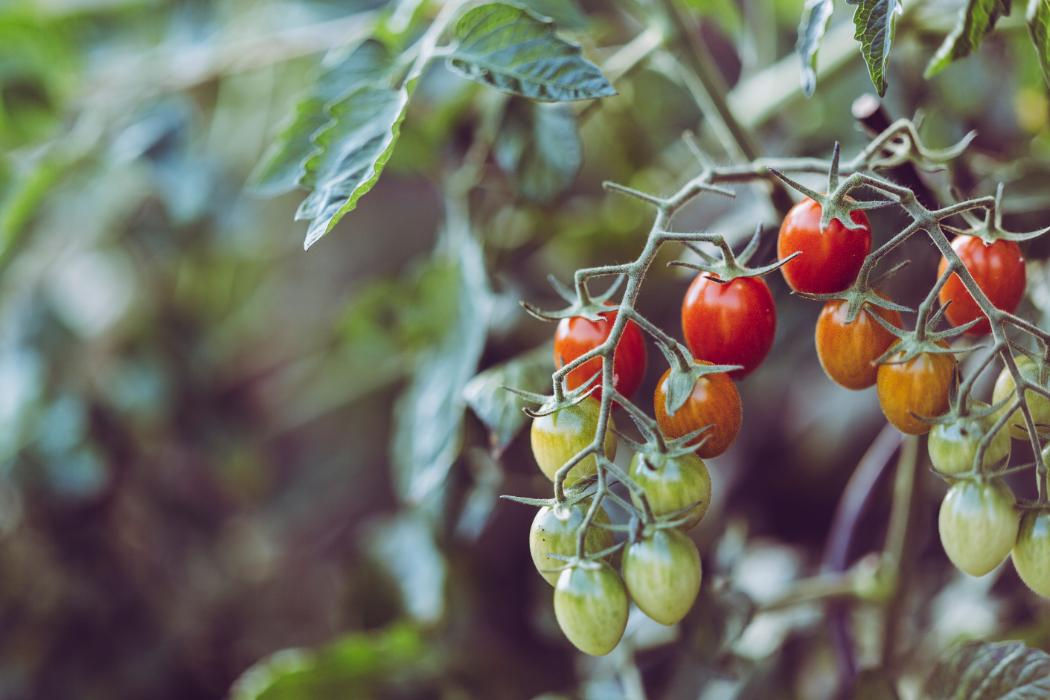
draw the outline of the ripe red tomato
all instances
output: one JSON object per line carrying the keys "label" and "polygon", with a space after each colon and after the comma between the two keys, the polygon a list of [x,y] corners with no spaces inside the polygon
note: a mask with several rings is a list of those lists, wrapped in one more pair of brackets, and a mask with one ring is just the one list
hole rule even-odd
{"label": "ripe red tomato", "polygon": [[[736,437],[742,422],[742,407],[740,397],[735,385],[726,373],[709,374],[698,379],[689,398],[675,413],[668,414],[666,407],[666,384],[672,370],[668,369],[659,380],[654,395],[654,412],[660,428],[664,435],[672,439],[686,435],[709,424],[713,426],[696,440],[705,440],[696,450],[696,454],[703,458],[714,457],[724,452]],[[701,360],[700,364],[712,364]]]}
{"label": "ripe red tomato", "polygon": [[[602,343],[607,339],[616,317],[616,310],[602,313],[602,319],[594,322],[582,317],[565,318],[558,323],[554,341],[554,364],[559,368]],[[625,396],[631,396],[636,391],[643,378],[646,364],[646,352],[642,332],[633,321],[628,321],[615,351],[613,368],[615,389]],[[584,384],[602,369],[602,358],[593,358],[571,371],[566,378],[566,386],[571,390]],[[601,393],[599,388],[591,395],[598,399]]]}
{"label": "ripe red tomato", "polygon": [[849,389],[860,390],[876,384],[878,366],[873,364],[896,340],[895,336],[884,328],[870,316],[876,312],[885,320],[899,328],[903,323],[898,311],[865,305],[853,323],[847,323],[848,304],[841,300],[831,300],[825,304],[818,318],[815,331],[815,341],[818,358],[827,375],[835,382]]}
{"label": "ripe red tomato", "polygon": [[850,218],[863,228],[852,230],[846,229],[837,219],[833,219],[824,231],[820,230],[821,205],[808,197],[795,205],[784,218],[778,237],[778,258],[783,259],[798,251],[803,253],[780,268],[789,286],[796,291],[818,294],[842,291],[853,283],[871,247],[871,228],[866,214],[861,210],[850,212]]}
{"label": "ripe red tomato", "polygon": [[879,365],[877,375],[877,391],[880,405],[886,418],[903,433],[918,435],[928,433],[932,425],[921,420],[915,416],[930,418],[941,415],[949,409],[949,393],[953,382],[956,362],[953,356],[949,354],[922,353],[904,363]]}
{"label": "ripe red tomato", "polygon": [[[1024,294],[1026,279],[1025,262],[1017,242],[998,240],[989,245],[976,236],[960,235],[951,242],[953,248],[978,285],[994,306],[1009,313],[1015,311]],[[945,312],[946,319],[954,326],[959,326],[984,316],[979,307],[956,273],[939,291],[939,299],[942,305],[952,302]],[[987,318],[966,331],[972,335],[984,335],[991,331]],[[938,278],[947,269],[948,261],[943,257],[938,268]]]}
{"label": "ripe red tomato", "polygon": [[682,330],[687,344],[694,357],[716,364],[740,365],[744,368],[729,374],[737,380],[755,369],[767,355],[773,343],[776,326],[775,302],[765,281],[756,277],[740,277],[723,284],[702,272],[693,280],[684,297],[681,313]]}

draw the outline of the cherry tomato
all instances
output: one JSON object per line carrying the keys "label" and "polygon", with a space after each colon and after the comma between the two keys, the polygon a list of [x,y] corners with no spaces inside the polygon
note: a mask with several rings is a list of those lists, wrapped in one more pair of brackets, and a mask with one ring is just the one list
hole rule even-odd
{"label": "cherry tomato", "polygon": [[636,542],[629,544],[624,551],[622,566],[624,580],[631,597],[641,610],[652,619],[666,625],[675,624],[687,614],[695,601],[701,585],[702,570],[700,557],[694,542],[677,529],[660,529]]}
{"label": "cherry tomato", "polygon": [[915,416],[930,418],[944,414],[949,407],[949,393],[952,385],[956,364],[954,356],[947,354],[922,353],[904,363],[879,365],[877,376],[877,392],[881,408],[888,421],[904,433],[918,435],[928,432],[933,427]]}
{"label": "cherry tomato", "polygon": [[853,283],[871,247],[871,231],[869,219],[862,210],[850,211],[850,219],[862,228],[851,230],[845,228],[839,220],[833,219],[825,230],[820,230],[821,205],[808,197],[795,205],[784,218],[778,237],[778,258],[783,259],[800,250],[801,255],[784,265],[781,269],[787,284],[796,291],[818,294],[842,291]]}
{"label": "cherry tomato", "polygon": [[[928,451],[933,466],[942,473],[953,475],[972,471],[980,440],[994,427],[996,418],[993,414],[978,418],[971,414],[948,423],[934,425],[928,439]],[[1009,433],[1005,427],[998,431],[989,444],[982,461],[983,467],[989,467],[1009,457],[1011,450],[1011,442]],[[983,402],[973,402],[976,408],[988,408]]]}
{"label": "cherry tomato", "polygon": [[[553,481],[557,471],[573,457],[592,443],[597,430],[600,407],[599,401],[590,396],[579,403],[533,419],[531,431],[531,443],[533,454],[539,467],[547,477]],[[581,479],[596,473],[596,461],[594,455],[589,456],[571,469],[565,481],[565,485],[570,485]],[[604,444],[605,455],[611,460],[615,455],[617,441],[612,431],[613,421],[610,416]]]}
{"label": "cherry tomato", "polygon": [[706,512],[711,498],[711,482],[708,470],[704,462],[694,454],[674,456],[663,454],[638,454],[633,457],[628,474],[644,492],[654,515],[659,516],[677,512],[693,504],[698,504],[689,510],[689,520],[680,527],[686,531],[698,524]]}
{"label": "cherry tomato", "polygon": [[878,367],[874,362],[896,341],[896,337],[873,319],[871,314],[876,313],[883,319],[899,328],[903,324],[900,314],[894,310],[865,305],[852,323],[847,323],[848,304],[840,299],[826,302],[818,318],[815,331],[815,341],[818,358],[826,374],[838,384],[852,390],[864,389],[876,383]]}
{"label": "cherry tomato", "polygon": [[[1050,399],[1029,389],[1025,393],[1025,398],[1039,432],[1044,437],[1050,436]],[[997,378],[993,391],[993,405],[1016,396],[1017,386],[1013,376],[1005,366]],[[1038,363],[1023,355],[1017,355],[1015,361],[1022,376],[1037,385],[1048,386],[1050,382],[1040,381],[1040,368]],[[1023,413],[1018,408],[1008,421],[1012,438],[1020,440],[1028,440],[1027,429]],[[1001,411],[1009,410],[1011,404],[1006,404]]]}
{"label": "cherry tomato", "polygon": [[729,374],[737,380],[754,370],[767,355],[773,344],[776,326],[775,302],[765,281],[756,277],[740,277],[723,284],[702,272],[693,280],[684,297],[681,313],[683,335],[694,358],[710,361],[714,364],[740,365],[744,368]]}
{"label": "cherry tomato", "polygon": [[[604,342],[608,337],[616,318],[616,310],[602,313],[602,319],[594,322],[582,317],[563,318],[557,325],[554,342],[554,364],[559,368]],[[628,321],[615,350],[613,368],[614,386],[619,393],[629,397],[637,390],[643,378],[646,364],[646,352],[642,333],[634,321]],[[602,358],[592,358],[570,372],[566,377],[566,386],[571,390],[586,383],[602,369]],[[600,399],[600,387],[591,395]]]}
{"label": "cherry tomato", "polygon": [[1050,512],[1029,511],[1022,517],[1016,542],[1011,553],[1014,566],[1020,578],[1032,591],[1043,597],[1050,598]]}
{"label": "cherry tomato", "polygon": [[598,656],[607,654],[615,648],[622,636],[627,622],[629,603],[623,581],[614,569],[604,562],[583,562],[562,571],[555,586],[554,599],[555,616],[562,631],[572,644],[587,654]]}
{"label": "cherry tomato", "polygon": [[[1014,241],[998,240],[989,245],[976,236],[960,235],[951,242],[953,248],[978,285],[994,306],[1009,313],[1015,311],[1024,294],[1026,279],[1025,263],[1019,247]],[[946,318],[953,326],[959,326],[984,316],[977,304],[958,276],[954,273],[938,293],[941,305],[951,303],[945,311]],[[986,319],[966,331],[969,335],[984,335],[991,331],[990,325]],[[938,269],[938,278],[947,269],[948,261],[942,257]]]}
{"label": "cherry tomato", "polygon": [[[529,541],[531,555],[537,571],[554,587],[566,561],[548,556],[552,554],[571,556],[576,553],[577,532],[584,520],[591,501],[587,499],[577,503],[542,507],[538,510],[530,528]],[[604,511],[599,508],[585,537],[585,553],[592,554],[614,545],[614,538],[611,531],[596,525],[610,522]]]}
{"label": "cherry tomato", "polygon": [[[700,443],[696,451],[699,456],[705,458],[715,457],[723,453],[736,437],[742,422],[742,407],[739,394],[732,380],[724,373],[708,374],[697,379],[689,399],[674,413],[668,415],[666,405],[666,385],[671,372],[669,368],[658,381],[654,396],[654,411],[661,431],[669,438],[681,437],[710,424],[714,426],[696,438]],[[700,360],[699,364],[711,364]]]}
{"label": "cherry tomato", "polygon": [[1013,493],[1005,483],[997,478],[983,483],[972,480],[960,480],[950,488],[940,508],[938,523],[941,542],[948,557],[957,568],[972,576],[982,576],[995,568],[1010,554],[1017,537],[1019,521]]}

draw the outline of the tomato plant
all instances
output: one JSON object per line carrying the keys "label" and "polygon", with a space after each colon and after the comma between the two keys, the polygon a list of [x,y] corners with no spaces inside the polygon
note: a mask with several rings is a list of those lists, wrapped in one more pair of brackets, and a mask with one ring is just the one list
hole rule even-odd
{"label": "tomato plant", "polygon": [[835,382],[849,389],[860,390],[875,385],[879,369],[875,361],[896,341],[896,337],[872,318],[871,314],[876,313],[889,324],[899,327],[903,324],[899,311],[866,304],[852,322],[848,322],[848,304],[841,300],[832,300],[825,303],[818,318],[815,331],[815,344],[819,361],[826,374]]}
{"label": "tomato plant", "polygon": [[670,413],[667,408],[667,384],[672,372],[669,368],[657,383],[653,401],[655,415],[661,431],[669,438],[683,437],[706,426],[711,428],[690,444],[697,445],[696,452],[700,457],[709,458],[722,454],[734,440],[742,423],[742,405],[736,386],[725,373],[716,373],[703,376],[697,379],[686,401],[677,411]]}
{"label": "tomato plant", "polygon": [[808,197],[795,205],[784,218],[780,230],[777,245],[778,257],[783,260],[795,253],[802,253],[798,257],[786,263],[781,269],[788,285],[796,291],[817,294],[835,293],[846,289],[854,282],[871,247],[871,224],[863,211],[852,211],[849,215],[855,227],[849,230],[837,219],[833,219],[825,230],[820,227],[821,205]]}
{"label": "tomato plant", "polygon": [[622,566],[624,582],[631,598],[645,614],[654,620],[666,625],[672,625],[681,620],[691,608],[700,589],[702,574],[701,560],[695,545],[685,534],[675,529],[659,529],[626,546]]}
{"label": "tomato plant", "polygon": [[922,419],[940,416],[948,409],[951,388],[955,373],[956,363],[952,355],[924,352],[903,362],[890,362],[879,365],[877,376],[877,392],[880,405],[887,420],[904,433],[917,435],[927,433],[933,426]]}
{"label": "tomato plant", "polygon": [[741,378],[755,369],[768,354],[773,344],[776,327],[776,312],[774,300],[767,284],[761,277],[739,277],[723,283],[709,274],[696,275],[683,300],[681,312],[682,333],[694,358],[708,361],[714,364],[741,365],[742,369],[729,373],[735,379]]}
{"label": "tomato plant", "polygon": [[[554,354],[555,366],[559,368],[605,342],[616,317],[616,311],[603,312],[599,321],[591,321],[582,317],[563,318],[557,325],[554,340]],[[633,321],[628,321],[623,334],[616,345],[613,364],[614,386],[619,393],[629,397],[637,390],[643,378],[646,364],[646,350],[641,332]],[[566,377],[566,385],[571,389],[584,385],[601,371],[603,359],[593,358],[570,371]],[[592,395],[599,399],[601,391],[599,387]]]}
{"label": "tomato plant", "polygon": [[1012,562],[1020,578],[1032,591],[1045,598],[1050,598],[1050,512],[1031,511],[1024,514],[1020,522],[1017,538],[1011,553]]}
{"label": "tomato plant", "polygon": [[[1029,389],[1024,394],[1036,426],[1042,435],[1050,435],[1050,398]],[[1017,393],[1017,384],[1012,373],[1005,366],[996,379],[993,391],[993,404],[1004,403],[1001,413],[1012,409],[1010,401]],[[1016,363],[1022,377],[1038,386],[1050,387],[1049,375],[1044,375],[1039,363],[1024,355],[1015,358]],[[1027,439],[1027,429],[1023,414],[1017,409],[1008,420],[1012,437],[1022,440]]]}
{"label": "tomato plant", "polygon": [[997,479],[984,482],[966,479],[958,482],[950,488],[941,505],[938,518],[938,526],[942,545],[946,554],[955,566],[971,576],[982,576],[996,567],[1010,554],[1017,538],[1019,520],[1013,493],[1005,483]]}
{"label": "tomato plant", "polygon": [[[982,414],[954,417],[948,422],[936,424],[930,432],[928,440],[928,450],[931,462],[936,469],[945,474],[954,475],[969,472],[973,469],[980,442],[994,427],[997,416],[991,413],[985,413],[990,407],[982,402],[974,402],[973,408]],[[1008,459],[1011,451],[1011,442],[1008,430],[1004,427],[996,432],[990,441],[981,461],[982,468],[986,468]]]}
{"label": "tomato plant", "polygon": [[[1007,312],[1014,312],[1025,294],[1026,279],[1025,262],[1017,243],[1007,240],[997,240],[989,244],[975,236],[961,235],[952,240],[952,247],[973,278],[994,306]],[[983,313],[957,274],[953,274],[939,291],[940,304],[946,305],[945,316],[952,325],[960,326],[983,317]],[[986,335],[992,330],[986,318],[966,331],[973,335]],[[938,269],[938,275],[943,275],[948,266],[948,260],[942,257]]]}
{"label": "tomato plant", "polygon": [[[591,444],[598,426],[600,406],[596,399],[588,397],[578,403],[534,418],[531,429],[531,446],[537,464],[546,476],[553,481],[558,470]],[[570,485],[583,478],[593,475],[596,470],[596,460],[593,455],[589,455],[569,470],[565,485]],[[609,430],[603,440],[604,452],[611,459],[616,453],[615,435]]]}
{"label": "tomato plant", "polygon": [[[573,556],[576,552],[577,535],[591,502],[586,499],[576,503],[557,504],[540,508],[532,522],[529,534],[529,544],[533,562],[537,570],[552,586],[556,585],[561,569],[565,567],[565,561],[549,555]],[[600,509],[595,517],[596,526],[588,529],[585,538],[585,554],[593,554],[613,545],[614,539],[611,531],[600,526],[609,522],[608,517]]]}
{"label": "tomato plant", "polygon": [[658,453],[636,453],[630,464],[629,475],[644,492],[654,515],[658,516],[675,514],[692,505],[686,515],[688,519],[681,527],[687,531],[701,521],[709,506],[711,497],[711,479],[705,463],[693,453],[671,455]]}
{"label": "tomato plant", "polygon": [[607,654],[613,650],[622,638],[628,615],[628,598],[623,581],[612,567],[603,562],[581,562],[562,571],[556,585],[554,595],[554,609],[557,622],[568,640],[580,650],[588,654],[598,656]]}

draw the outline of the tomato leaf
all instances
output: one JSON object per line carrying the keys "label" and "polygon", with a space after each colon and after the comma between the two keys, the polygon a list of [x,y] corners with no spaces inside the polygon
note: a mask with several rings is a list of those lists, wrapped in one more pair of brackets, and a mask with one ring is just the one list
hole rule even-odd
{"label": "tomato leaf", "polygon": [[1036,50],[1040,65],[1047,83],[1050,84],[1050,0],[1030,0],[1026,14],[1026,19],[1031,39]]}
{"label": "tomato leaf", "polygon": [[1046,697],[1050,692],[1050,655],[1040,650],[1030,648],[1019,642],[968,642],[953,649],[941,658],[925,685],[923,696],[937,700],[1017,700]]}
{"label": "tomato leaf", "polygon": [[548,202],[568,188],[575,178],[582,163],[582,149],[574,113],[568,105],[537,103],[515,98],[509,102],[495,147],[495,159],[500,168],[510,177],[517,191],[526,199],[540,203]]}
{"label": "tomato leaf", "polygon": [[399,592],[404,612],[419,623],[430,625],[440,621],[445,611],[446,587],[448,576],[448,567],[435,541],[434,534],[423,512],[407,510],[395,516],[383,518],[370,522],[362,528],[360,539],[363,548],[396,586]]}
{"label": "tomato leaf", "polygon": [[454,35],[457,41],[447,62],[450,68],[468,78],[507,92],[542,101],[564,101],[598,98],[615,94],[614,88],[594,64],[582,57],[580,47],[556,36],[553,23],[524,9],[501,3],[489,3],[474,8],[464,14],[454,26]]}
{"label": "tomato leaf", "polygon": [[575,0],[519,0],[518,4],[529,9],[536,15],[549,18],[560,27],[571,29],[581,29],[587,26],[589,22],[586,14]]}
{"label": "tomato leaf", "polygon": [[504,387],[511,387],[539,393],[550,389],[552,364],[551,346],[545,344],[503,363],[490,368],[472,378],[464,388],[463,395],[469,406],[490,431],[492,446],[498,450],[503,450],[526,424],[528,418],[521,409],[521,399]]}
{"label": "tomato leaf", "polygon": [[812,96],[816,86],[816,69],[817,55],[820,43],[826,31],[833,9],[833,0],[807,0],[803,10],[798,28],[798,37],[796,45],[796,50],[802,62],[801,77],[802,90],[807,97]]}
{"label": "tomato leaf", "polygon": [[867,66],[872,83],[880,96],[884,95],[887,87],[886,72],[897,16],[902,12],[901,0],[847,0],[848,4],[858,5],[854,15],[855,34],[854,38],[861,42],[861,52]]}
{"label": "tomato leaf", "polygon": [[1010,13],[1011,7],[1011,0],[968,0],[966,6],[960,10],[957,24],[931,59],[923,75],[928,79],[940,72],[952,62],[968,55],[978,47],[985,36],[991,32],[999,18]]}

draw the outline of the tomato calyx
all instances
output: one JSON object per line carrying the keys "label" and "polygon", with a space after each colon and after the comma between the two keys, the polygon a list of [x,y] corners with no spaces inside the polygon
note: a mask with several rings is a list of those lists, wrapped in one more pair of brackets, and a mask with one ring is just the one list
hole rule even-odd
{"label": "tomato calyx", "polygon": [[[865,306],[875,307],[903,313],[911,313],[913,309],[893,301],[882,295],[874,287],[861,286],[859,281],[853,286],[840,292],[825,294],[813,294],[801,292],[794,292],[796,295],[817,301],[842,301],[847,304],[846,324],[854,323]],[[904,331],[885,320],[880,314],[872,313],[872,317],[882,321],[881,325],[899,338]],[[902,265],[897,265],[894,270],[899,269]],[[885,275],[879,279],[885,279]]]}
{"label": "tomato calyx", "polygon": [[[875,360],[873,364],[903,364],[923,354],[940,354],[961,355],[978,349],[982,346],[949,347],[948,341],[961,335],[979,320],[960,326],[941,331],[932,330],[939,320],[945,307],[941,307],[937,312],[924,323],[919,323],[914,330],[910,331],[898,328],[884,319],[880,314],[871,314],[871,318],[899,339]],[[924,314],[920,311],[920,317]]]}
{"label": "tomato calyx", "polygon": [[[928,441],[932,465],[931,472],[949,483],[965,478],[1000,477],[1012,470],[1003,469],[1009,460],[1010,450],[1009,435],[1002,432],[1008,430],[1006,418],[998,415],[1010,399],[991,405],[982,401],[972,400],[961,393],[952,398],[949,410],[940,416],[922,419],[935,427]],[[973,450],[973,456],[969,460],[969,470],[944,472],[938,469],[935,449],[948,449],[953,443],[956,449]],[[1005,450],[990,450],[997,437],[1005,440]]]}
{"label": "tomato calyx", "polygon": [[988,246],[1000,240],[1015,242],[1021,242],[1036,238],[1050,231],[1050,227],[1028,232],[1012,232],[1005,229],[1002,223],[1002,198],[1004,190],[1004,184],[998,183],[993,206],[984,208],[984,214],[982,218],[975,217],[971,211],[962,211],[959,216],[965,221],[968,227],[956,227],[941,222],[941,227],[946,231],[959,235],[971,236],[981,240]]}
{"label": "tomato calyx", "polygon": [[720,284],[727,284],[737,278],[761,277],[777,270],[803,253],[799,251],[764,266],[752,267],[748,264],[758,249],[761,239],[762,225],[758,224],[750,240],[739,254],[734,254],[732,248],[722,236],[717,237],[711,242],[719,248],[720,256],[714,257],[694,243],[684,242],[684,246],[693,252],[700,258],[701,262],[678,260],[669,262],[667,266],[682,267],[704,273],[709,279]]}
{"label": "tomato calyx", "polygon": [[581,317],[593,322],[599,322],[607,312],[620,310],[618,306],[609,301],[617,293],[625,278],[623,274],[619,274],[606,291],[596,295],[590,292],[585,283],[577,283],[575,291],[569,289],[553,275],[548,275],[548,280],[556,292],[569,306],[553,311],[546,311],[526,301],[521,301],[522,308],[532,316],[542,321],[559,321],[566,318]]}
{"label": "tomato calyx", "polygon": [[549,415],[563,409],[577,405],[587,399],[598,387],[599,372],[582,385],[574,389],[562,391],[561,396],[541,394],[524,390],[509,386],[502,386],[503,389],[523,398],[527,402],[538,406],[537,408],[523,407],[522,411],[531,418],[536,418]]}

